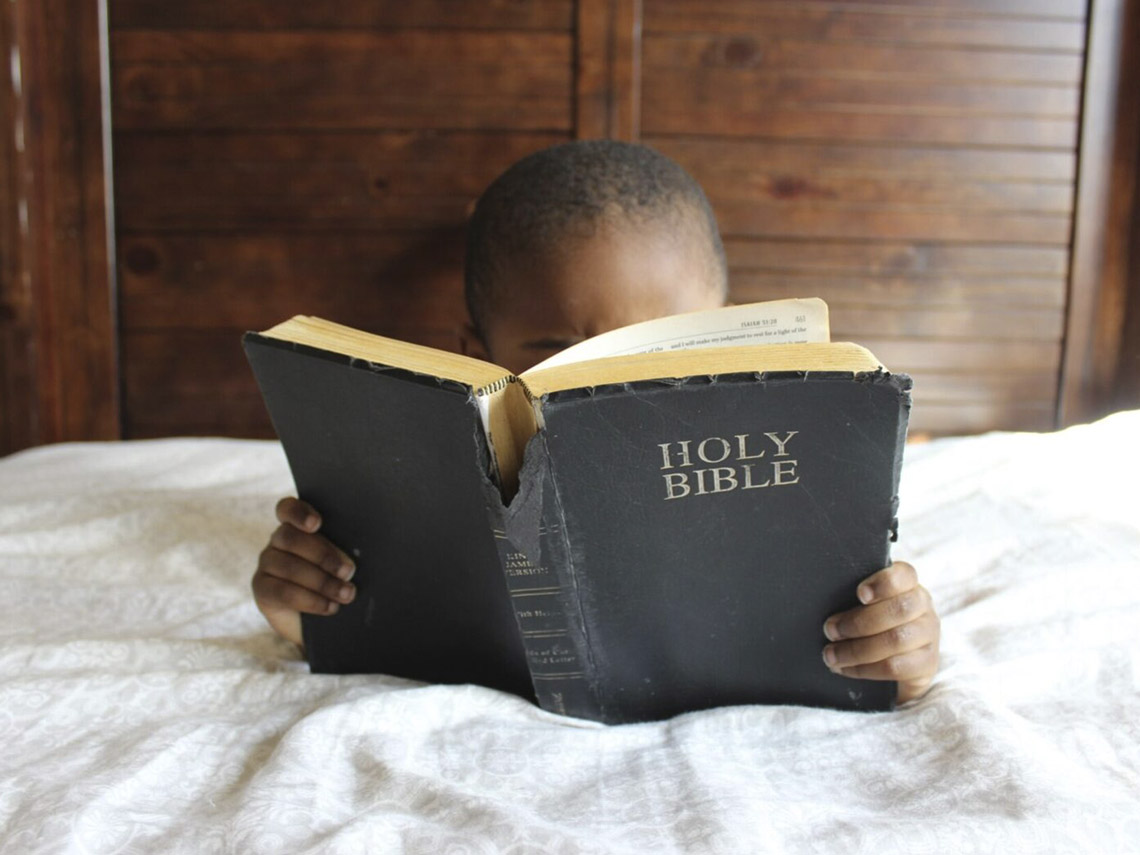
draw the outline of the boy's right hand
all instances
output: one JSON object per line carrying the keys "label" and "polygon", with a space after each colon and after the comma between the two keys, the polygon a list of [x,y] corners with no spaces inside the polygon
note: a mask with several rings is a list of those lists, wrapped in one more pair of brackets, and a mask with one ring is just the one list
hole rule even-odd
{"label": "boy's right hand", "polygon": [[312,506],[296,498],[285,497],[276,504],[276,516],[280,524],[261,553],[251,584],[256,604],[273,629],[286,639],[303,647],[300,612],[328,616],[336,612],[340,604],[351,602],[356,592],[350,581],[356,567],[349,557],[317,532],[321,524],[320,515]]}

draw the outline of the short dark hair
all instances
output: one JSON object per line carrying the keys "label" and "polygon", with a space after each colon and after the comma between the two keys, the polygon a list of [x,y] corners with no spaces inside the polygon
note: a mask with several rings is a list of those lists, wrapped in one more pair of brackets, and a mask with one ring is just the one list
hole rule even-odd
{"label": "short dark hair", "polygon": [[611,140],[593,140],[564,143],[534,153],[513,164],[486,189],[478,201],[468,224],[465,270],[465,296],[471,320],[479,334],[484,335],[488,309],[492,305],[504,265],[512,258],[531,256],[551,248],[570,234],[589,234],[600,220],[617,213],[639,225],[671,217],[691,228],[693,224],[707,235],[709,262],[727,292],[727,272],[724,250],[713,211],[701,187],[679,164],[648,146]]}

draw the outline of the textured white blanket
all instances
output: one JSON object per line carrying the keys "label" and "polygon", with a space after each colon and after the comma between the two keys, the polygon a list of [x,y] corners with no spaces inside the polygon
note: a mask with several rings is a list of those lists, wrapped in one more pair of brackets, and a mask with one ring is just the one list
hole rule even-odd
{"label": "textured white blanket", "polygon": [[247,581],[272,525],[272,502],[292,487],[279,446],[258,442],[187,440],[46,447],[0,461],[0,850],[13,853],[240,852],[584,853],[589,852],[1137,852],[1140,845],[1140,411],[1053,435],[996,434],[908,448],[897,556],[915,562],[944,619],[944,669],[929,696],[892,714],[866,715],[784,707],[740,707],[687,715],[666,723],[606,728],[547,715],[521,700],[481,688],[430,686],[389,678],[312,676],[289,645],[274,638],[252,605]]}

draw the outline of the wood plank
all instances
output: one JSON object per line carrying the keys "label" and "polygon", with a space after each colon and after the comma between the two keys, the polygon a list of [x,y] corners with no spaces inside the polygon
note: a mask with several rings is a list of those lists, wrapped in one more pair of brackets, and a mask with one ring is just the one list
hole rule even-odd
{"label": "wood plank", "polygon": [[949,402],[916,402],[910,414],[910,436],[924,435],[933,436],[976,434],[995,430],[1016,431],[1051,431],[1055,426],[1051,402],[1028,403],[994,400],[977,403]]}
{"label": "wood plank", "polygon": [[123,310],[120,324],[126,330],[241,328],[263,329],[293,314],[313,314],[364,329],[426,328],[458,330],[466,320],[462,274],[464,238],[461,226],[448,229],[414,233],[362,235],[173,235],[153,234],[125,236],[119,246]]}
{"label": "wood plank", "polygon": [[890,274],[878,276],[800,274],[783,272],[769,273],[730,269],[731,298],[738,303],[809,296],[816,296],[835,306],[856,304],[867,307],[883,307],[916,311],[936,308],[969,307],[978,312],[998,308],[1023,307],[1038,310],[1052,310],[1060,316],[1064,311],[1067,293],[1067,279],[1001,278],[974,279],[931,276],[920,277],[904,274]]}
{"label": "wood plank", "polygon": [[648,134],[643,141],[676,160],[703,180],[707,174],[710,179],[727,165],[744,165],[777,173],[795,173],[811,170],[820,176],[904,179],[952,178],[963,181],[1051,183],[1070,187],[1076,176],[1076,155],[1071,151],[970,149],[944,146],[907,145],[897,142],[887,145],[865,145],[845,143],[770,140],[718,139],[695,137],[656,137]]}
{"label": "wood plank", "polygon": [[935,206],[867,205],[802,201],[751,204],[711,197],[721,232],[730,236],[759,235],[778,237],[811,237],[907,240],[933,240],[1035,244],[1063,246],[1068,244],[1071,218],[1064,214],[985,211],[940,208]]}
{"label": "wood plank", "polygon": [[[1083,20],[1087,10],[1086,0],[739,0],[740,4],[758,10],[774,10],[785,13],[802,9],[833,13],[852,8],[889,15],[923,15],[934,18],[945,17],[962,17],[1046,19]],[[724,0],[713,0],[708,4],[710,17],[730,6],[727,1],[723,7],[716,5]],[[651,0],[652,4],[665,5],[666,0]],[[694,0],[702,8],[706,7],[703,0]]]}
{"label": "wood plank", "polygon": [[114,120],[118,129],[205,128],[453,128],[570,129],[572,120],[572,43],[569,34],[546,33],[416,31],[332,33],[125,31],[114,36],[112,74]]}
{"label": "wood plank", "polygon": [[577,139],[608,138],[632,141],[639,138],[641,78],[641,0],[578,0],[576,21],[575,90],[575,135]]}
{"label": "wood plank", "polygon": [[[660,33],[705,34],[718,33],[737,34],[762,33],[774,38],[831,41],[886,42],[908,44],[1008,48],[1081,53],[1084,47],[1083,9],[1076,20],[983,17],[980,10],[964,10],[943,2],[937,10],[909,4],[882,6],[833,2],[759,3],[754,0],[652,0],[646,5],[644,31],[648,36]],[[994,4],[986,3],[984,12],[994,10]]]}
{"label": "wood plank", "polygon": [[866,112],[962,119],[998,115],[1009,118],[1072,119],[1080,110],[1080,88],[1075,85],[1031,85],[965,81],[942,78],[931,79],[920,76],[806,75],[728,71],[698,67],[655,68],[646,85],[646,111],[670,112],[670,98],[674,101],[671,111],[681,111],[706,98],[720,86],[747,85],[747,90],[721,90],[713,100],[737,110],[756,112],[761,104],[764,110],[783,112]]}
{"label": "wood plank", "polygon": [[935,403],[959,403],[968,404],[986,401],[1022,403],[1044,407],[1051,406],[1057,395],[1057,374],[1055,369],[1045,365],[1038,372],[1011,374],[989,374],[977,372],[957,373],[942,371],[920,371],[909,373],[914,382],[913,398],[923,405]]}
{"label": "wood plank", "polygon": [[938,47],[923,45],[890,45],[783,39],[761,34],[749,35],[660,34],[643,38],[643,60],[647,84],[652,83],[660,69],[730,69],[789,76],[859,75],[867,77],[925,79],[932,81],[1019,83],[1031,86],[1079,86],[1082,79],[1082,57],[1075,54]]}
{"label": "wood plank", "polygon": [[694,168],[706,193],[720,204],[799,201],[838,202],[846,204],[873,204],[907,206],[931,206],[988,211],[1055,213],[1067,216],[1072,212],[1073,189],[1070,183],[974,180],[950,174],[918,176],[879,175],[865,176],[828,172],[824,166],[787,170],[739,159],[709,162]]}
{"label": "wood plank", "polygon": [[1064,316],[1061,308],[1015,306],[957,307],[897,304],[893,306],[869,306],[861,303],[859,295],[852,294],[850,303],[834,303],[829,306],[833,339],[861,342],[864,338],[885,336],[948,340],[1027,341],[1060,342],[1063,334]]}
{"label": "wood plank", "polygon": [[896,338],[865,336],[858,342],[868,348],[889,368],[903,373],[926,372],[975,372],[991,374],[1023,374],[1039,372],[1046,366],[1055,367],[1059,365],[1061,349],[1060,342],[1037,341],[953,340],[914,338]]}
{"label": "wood plank", "polygon": [[1100,0],[1093,4],[1081,134],[1081,166],[1078,181],[1073,240],[1073,265],[1069,316],[1062,376],[1059,420],[1064,425],[1091,420],[1104,414],[1112,404],[1129,288],[1129,256],[1136,251],[1129,232],[1129,220],[1140,207],[1140,114],[1137,110],[1137,88],[1140,84],[1140,11],[1135,3],[1124,0]]}
{"label": "wood plank", "polygon": [[15,30],[18,50],[9,57],[19,62],[20,87],[24,101],[18,140],[25,146],[20,166],[27,184],[22,188],[21,225],[26,234],[22,262],[33,304],[36,384],[34,428],[36,443],[117,438],[120,434],[114,281],[109,246],[110,221],[104,135],[108,119],[102,83],[101,26],[98,0],[15,0]]}
{"label": "wood plank", "polygon": [[[22,152],[16,147],[16,128],[22,125],[24,108],[20,95],[21,89],[14,73],[20,71],[17,62],[0,63],[0,457],[32,445],[35,441],[36,390],[35,385],[33,331],[33,298],[29,279],[24,276],[24,256],[25,240],[20,228],[20,200],[24,199],[26,182]],[[10,47],[16,44],[16,4],[0,4],[0,45]]]}
{"label": "wood plank", "polygon": [[557,134],[534,134],[395,132],[391,133],[173,134],[119,133],[116,137],[118,219],[120,231],[167,229],[198,230],[352,229],[365,230],[434,228],[464,222],[470,206],[490,181],[519,157],[568,138]]}
{"label": "wood plank", "polygon": [[907,277],[978,278],[1021,277],[1054,280],[1066,277],[1068,270],[1068,252],[1063,248],[1034,247],[926,242],[905,243],[882,241],[809,241],[754,238],[735,238],[724,241],[728,262],[733,271],[808,272],[840,272],[852,275]]}
{"label": "wood plank", "polygon": [[[691,134],[696,127],[710,136],[751,137],[819,142],[840,139],[862,143],[903,144],[913,146],[998,146],[1010,148],[1070,151],[1077,145],[1077,118],[1046,118],[993,115],[965,115],[948,112],[913,113],[874,108],[860,109],[822,109],[810,108],[769,109],[763,100],[752,95],[756,87],[751,75],[738,73],[674,75],[672,89],[666,85],[667,75],[647,71],[643,103],[642,129],[646,136]],[[716,99],[708,97],[707,91],[722,92]]]}
{"label": "wood plank", "polygon": [[560,30],[570,31],[573,23],[573,0],[492,0],[476,3],[458,3],[453,0],[340,0],[335,4],[298,0],[181,0],[176,4],[139,0],[114,0],[108,5],[111,30],[140,29],[235,29],[258,30],[295,29],[369,29],[392,28]]}

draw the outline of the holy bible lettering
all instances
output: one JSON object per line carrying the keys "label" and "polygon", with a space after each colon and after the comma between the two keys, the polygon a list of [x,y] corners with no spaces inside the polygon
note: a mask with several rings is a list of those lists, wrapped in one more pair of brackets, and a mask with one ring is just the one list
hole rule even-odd
{"label": "holy bible lettering", "polygon": [[[658,444],[662,454],[662,470],[680,469],[689,471],[664,472],[665,500],[745,490],[792,485],[799,482],[796,459],[774,459],[791,457],[786,447],[798,431],[787,431],[782,436],[777,432],[765,432],[761,435],[771,443],[752,439],[752,434],[733,434],[734,443],[723,437],[709,437],[695,444],[690,440]],[[749,462],[763,460],[773,450],[772,459],[761,463]],[[712,467],[697,468],[701,462]]]}

